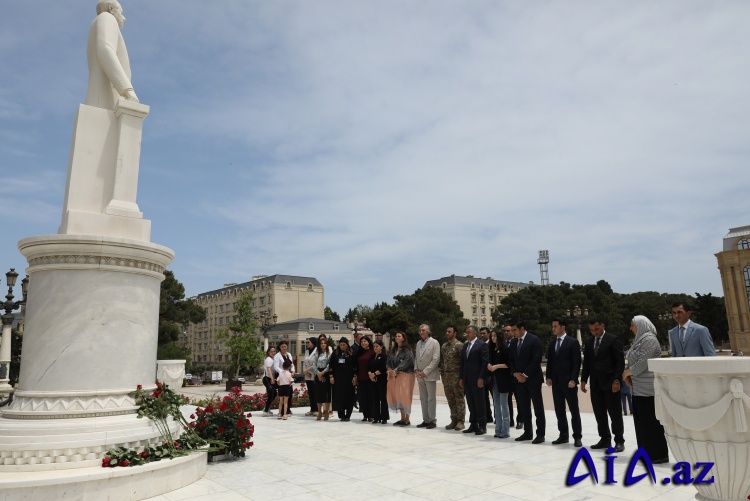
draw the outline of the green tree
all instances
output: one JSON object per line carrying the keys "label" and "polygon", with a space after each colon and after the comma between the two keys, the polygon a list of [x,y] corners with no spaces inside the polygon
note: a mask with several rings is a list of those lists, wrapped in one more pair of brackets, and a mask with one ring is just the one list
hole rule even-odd
{"label": "green tree", "polygon": [[324,319],[327,320],[341,322],[341,319],[338,313],[334,311],[328,306],[327,305],[324,309]]}
{"label": "green tree", "polygon": [[157,360],[187,360],[185,365],[188,372],[191,366],[191,349],[176,342],[170,342],[170,343],[159,345],[157,349]]}
{"label": "green tree", "polygon": [[370,309],[367,318],[369,327],[376,332],[394,332],[398,330],[404,331],[412,344],[418,341],[418,326],[424,323],[430,326],[433,336],[440,342],[444,342],[444,334],[448,325],[455,325],[459,332],[463,332],[468,324],[456,301],[441,289],[433,286],[415,290],[414,294],[394,296],[395,304],[391,305],[383,302]]}
{"label": "green tree", "polygon": [[258,324],[254,318],[252,304],[254,297],[251,290],[243,291],[234,306],[234,321],[229,324],[228,328],[219,332],[217,338],[225,342],[229,349],[231,362],[229,372],[239,376],[241,367],[249,367],[256,368],[262,363],[264,355],[261,350],[256,334]]}
{"label": "green tree", "polygon": [[206,309],[190,300],[185,300],[185,288],[175,277],[173,272],[169,270],[164,270],[165,279],[161,282],[158,337],[158,344],[163,345],[180,340],[179,336],[183,329],[190,323],[198,323],[204,321],[206,317]]}

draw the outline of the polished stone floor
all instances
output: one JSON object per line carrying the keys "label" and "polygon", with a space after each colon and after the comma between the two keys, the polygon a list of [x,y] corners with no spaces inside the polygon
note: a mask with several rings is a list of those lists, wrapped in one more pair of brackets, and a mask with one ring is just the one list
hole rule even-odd
{"label": "polished stone floor", "polygon": [[[355,411],[352,422],[340,422],[336,417],[326,422],[302,416],[303,409],[286,421],[254,414],[255,445],[243,459],[209,465],[207,474],[193,485],[151,499],[155,501],[198,500],[222,501],[291,499],[356,501],[373,499],[422,501],[459,500],[560,500],[630,500],[687,501],[694,498],[696,491],[692,486],[663,485],[660,481],[672,473],[672,465],[655,465],[658,483],[654,485],[647,479],[629,487],[622,486],[627,464],[636,448],[631,416],[625,417],[626,449],[615,461],[615,485],[604,484],[605,464],[600,451],[590,451],[598,471],[599,484],[594,484],[590,477],[572,487],[564,485],[568,470],[577,450],[571,445],[551,445],[557,435],[554,411],[547,410],[547,443],[537,445],[512,440],[522,432],[512,428],[510,439],[494,439],[491,425],[487,435],[479,436],[442,429],[449,421],[449,411],[444,398],[438,397],[438,428],[430,430],[416,428],[421,416],[419,401],[415,399],[412,426],[405,428],[359,422],[361,415]],[[598,441],[593,413],[582,414],[585,447]],[[577,473],[585,473],[586,469],[578,468]]]}

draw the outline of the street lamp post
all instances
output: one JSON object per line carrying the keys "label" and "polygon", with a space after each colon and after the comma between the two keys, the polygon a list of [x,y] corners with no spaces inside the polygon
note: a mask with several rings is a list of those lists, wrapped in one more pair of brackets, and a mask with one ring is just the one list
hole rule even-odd
{"label": "street lamp post", "polygon": [[6,275],[6,279],[8,287],[8,293],[6,296],[6,301],[1,305],[4,312],[2,316],[2,339],[0,342],[0,393],[9,393],[12,389],[9,383],[9,374],[11,354],[11,332],[14,319],[13,311],[26,303],[29,279],[27,275],[22,281],[22,288],[23,298],[19,301],[14,301],[13,288],[15,286],[18,274],[12,267]]}
{"label": "street lamp post", "polygon": [[566,317],[571,318],[575,320],[577,324],[577,339],[581,347],[583,347],[583,344],[581,332],[581,318],[588,317],[588,309],[584,308],[582,312],[581,308],[577,305],[575,305],[571,314],[571,310],[569,309],[566,310]]}
{"label": "street lamp post", "polygon": [[[263,348],[264,352],[267,352],[269,345],[268,333],[271,328],[276,325],[278,317],[275,313],[271,316],[269,312],[262,312],[259,317],[260,323],[259,327],[263,338]],[[255,319],[258,319],[257,315]]]}
{"label": "street lamp post", "polygon": [[659,320],[663,321],[665,325],[665,331],[669,346],[669,352],[671,356],[672,350],[672,343],[671,338],[669,335],[669,330],[670,320],[672,320],[672,316],[671,312],[667,311],[667,312],[658,315]]}

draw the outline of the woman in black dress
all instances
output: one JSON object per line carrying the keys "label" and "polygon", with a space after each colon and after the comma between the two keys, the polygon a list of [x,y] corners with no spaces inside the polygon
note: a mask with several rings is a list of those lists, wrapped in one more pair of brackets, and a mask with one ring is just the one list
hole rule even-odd
{"label": "woman in black dress", "polygon": [[356,380],[355,361],[348,341],[346,337],[342,337],[339,342],[339,346],[334,352],[330,360],[331,376],[330,381],[333,386],[333,404],[334,410],[336,410],[341,421],[349,421],[353,410],[354,398],[354,385]]}
{"label": "woman in black dress", "polygon": [[370,394],[371,390],[368,372],[369,361],[374,355],[371,339],[365,336],[360,339],[360,348],[356,355],[357,400],[359,408],[363,415],[362,421],[372,421],[372,400]]}
{"label": "woman in black dress", "polygon": [[372,414],[373,424],[381,423],[386,424],[389,419],[389,415],[387,399],[387,369],[386,365],[387,355],[384,343],[377,339],[373,344],[374,355],[369,360],[368,366],[370,406]]}

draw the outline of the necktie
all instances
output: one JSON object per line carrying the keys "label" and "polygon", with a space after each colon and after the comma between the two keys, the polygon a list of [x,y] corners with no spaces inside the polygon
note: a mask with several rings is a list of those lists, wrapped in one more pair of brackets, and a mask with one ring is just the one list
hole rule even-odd
{"label": "necktie", "polygon": [[684,344],[685,338],[685,328],[686,327],[682,326],[680,328],[680,342]]}
{"label": "necktie", "polygon": [[466,356],[468,359],[470,351],[473,345],[473,341],[469,343],[466,353]]}
{"label": "necktie", "polygon": [[520,339],[519,339],[517,347],[517,352],[520,353],[523,340],[522,338]]}
{"label": "necktie", "polygon": [[595,353],[597,353],[599,348],[600,341],[600,337],[597,337],[595,341],[595,343],[594,347]]}
{"label": "necktie", "polygon": [[555,351],[556,352],[558,351],[561,345],[562,338],[558,338],[557,341],[557,345]]}

